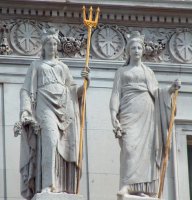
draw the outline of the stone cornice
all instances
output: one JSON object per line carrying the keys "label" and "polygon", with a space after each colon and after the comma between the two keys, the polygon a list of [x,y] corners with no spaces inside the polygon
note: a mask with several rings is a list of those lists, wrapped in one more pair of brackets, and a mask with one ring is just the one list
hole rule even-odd
{"label": "stone cornice", "polygon": [[98,1],[92,0],[41,0],[7,0],[5,1],[0,3],[2,5],[4,5],[10,7],[14,4],[17,7],[30,8],[28,7],[37,8],[45,8],[45,4],[46,4],[46,8],[61,8],[62,6],[69,5],[89,5],[107,7],[120,7],[127,8],[148,9],[148,8],[153,9],[161,9],[161,11],[169,10],[174,10],[179,9],[180,11],[185,9],[186,10],[191,10],[192,8],[192,4],[191,0],[139,0],[96,0]]}
{"label": "stone cornice", "polygon": [[[188,74],[192,74],[192,69],[191,64],[185,64],[161,63],[157,63],[145,62],[146,65],[150,67],[153,71],[158,72],[173,73],[177,73],[181,74],[185,73]],[[20,67],[26,66],[26,67],[31,64],[31,62],[37,59],[38,59],[38,57],[28,56],[14,56],[0,55],[0,65],[6,66],[7,65],[14,65]],[[107,70],[115,70],[124,65],[124,61],[108,60],[102,60],[90,59],[90,65],[92,69]],[[84,67],[85,59],[81,59],[75,58],[77,59],[69,58],[61,58],[60,60],[64,62],[68,65],[73,68],[80,68]]]}
{"label": "stone cornice", "polygon": [[31,1],[33,0],[25,1],[8,0],[5,2],[0,2],[0,13],[1,19],[9,18],[24,18],[41,19],[45,21],[49,21],[68,22],[82,22],[82,13],[81,8],[83,4],[87,5],[100,6],[102,12],[100,16],[100,23],[108,23],[138,25],[145,23],[145,26],[160,26],[158,25],[169,27],[188,26],[192,26],[192,18],[191,14],[192,8],[192,2],[186,1],[144,1],[90,1],[67,0],[45,1],[37,0],[39,1]]}

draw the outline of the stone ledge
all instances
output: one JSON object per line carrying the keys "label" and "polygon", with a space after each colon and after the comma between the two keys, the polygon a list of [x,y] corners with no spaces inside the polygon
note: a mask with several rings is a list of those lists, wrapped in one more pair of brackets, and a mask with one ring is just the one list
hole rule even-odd
{"label": "stone ledge", "polygon": [[160,200],[158,198],[148,197],[141,197],[133,195],[129,195],[125,196],[127,195],[123,196],[118,196],[117,194],[117,200]]}
{"label": "stone ledge", "polygon": [[31,199],[34,200],[83,200],[83,196],[81,195],[72,194],[62,193],[38,193]]}

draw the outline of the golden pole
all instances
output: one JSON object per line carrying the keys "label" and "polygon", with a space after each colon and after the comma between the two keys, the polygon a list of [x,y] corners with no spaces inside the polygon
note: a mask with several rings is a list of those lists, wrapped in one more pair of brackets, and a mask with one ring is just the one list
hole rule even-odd
{"label": "golden pole", "polygon": [[[85,121],[85,115],[86,97],[87,83],[87,79],[84,79],[83,90],[82,100],[81,111],[81,120],[80,135],[79,154],[78,163],[77,182],[77,186],[76,191],[77,195],[79,193],[80,181],[81,171],[82,167],[82,163],[83,145],[83,132]],[[83,7],[83,17],[84,25],[88,28],[87,47],[86,57],[86,61],[84,69],[86,72],[89,70],[88,64],[89,64],[90,49],[91,35],[92,29],[93,27],[96,28],[98,21],[100,10],[101,9],[97,8],[95,20],[93,22],[92,18],[93,10],[91,6],[89,10],[90,11],[89,15],[89,19],[86,19],[86,10],[84,5]]]}
{"label": "golden pole", "polygon": [[173,96],[172,103],[172,108],[170,121],[169,126],[167,138],[165,149],[165,153],[162,164],[160,176],[159,190],[158,194],[158,198],[160,199],[163,191],[164,185],[165,176],[168,162],[169,157],[171,148],[172,131],[174,123],[174,119],[176,110],[176,101],[178,94],[178,90],[176,90]]}

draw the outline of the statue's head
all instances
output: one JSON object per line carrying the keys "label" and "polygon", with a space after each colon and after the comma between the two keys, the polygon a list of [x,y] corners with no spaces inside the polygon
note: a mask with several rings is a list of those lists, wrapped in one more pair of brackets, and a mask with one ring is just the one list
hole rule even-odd
{"label": "statue's head", "polygon": [[127,48],[126,48],[128,56],[130,56],[131,58],[134,48],[138,48],[141,49],[141,53],[142,55],[145,47],[144,42],[144,35],[142,35],[137,31],[133,31],[130,36],[129,34],[127,35],[128,39]]}
{"label": "statue's head", "polygon": [[58,37],[59,32],[60,31],[54,28],[51,28],[47,30],[43,30],[42,37],[41,36],[42,46],[42,58],[45,59],[46,55],[50,55],[54,54],[56,59],[58,57],[58,53],[57,48],[59,43],[60,45],[60,41]]}

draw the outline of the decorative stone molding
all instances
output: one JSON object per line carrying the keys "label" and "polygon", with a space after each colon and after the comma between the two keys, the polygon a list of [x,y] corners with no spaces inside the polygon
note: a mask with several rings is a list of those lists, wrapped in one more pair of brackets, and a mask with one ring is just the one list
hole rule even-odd
{"label": "decorative stone molding", "polygon": [[60,51],[64,57],[84,57],[84,53],[86,41],[86,34],[85,29],[78,25],[65,25],[64,27],[58,24],[40,22],[39,24],[37,21],[31,20],[20,20],[14,22],[11,28],[10,35],[10,39],[12,47],[13,46],[15,55],[16,54],[23,55],[36,55],[40,54],[41,46],[41,33],[42,29],[46,29],[52,26],[57,27],[57,25],[60,31],[59,38],[61,41],[61,45],[59,48]]}
{"label": "decorative stone molding", "polygon": [[[141,34],[145,35],[145,49],[143,61],[152,62],[177,63],[192,63],[192,29],[180,28],[142,28],[117,25],[103,24],[99,24],[96,30],[93,31],[91,43],[91,50],[90,54],[92,59],[119,60],[126,60],[127,58],[126,51],[127,35],[136,30],[141,32]],[[40,38],[42,29],[46,29],[52,27],[59,29],[59,38],[61,42],[61,45],[58,50],[61,58],[84,58],[86,53],[87,30],[83,25],[75,24],[51,23],[41,21],[25,20],[19,19],[21,20],[4,20],[0,21],[0,27],[6,26],[7,31],[3,31],[1,35],[2,40],[0,46],[0,54],[8,54],[30,56],[39,56],[41,49]],[[10,48],[9,43],[13,48],[13,52]]]}
{"label": "decorative stone molding", "polygon": [[[162,7],[161,11],[159,13],[159,5],[157,4],[155,8],[155,3],[153,3],[154,7],[150,10],[145,6],[143,4],[143,9],[133,3],[129,2],[119,7],[121,5],[113,5],[113,3],[109,6],[117,9],[107,9],[106,6],[102,8],[102,12],[100,15],[100,21],[109,23],[110,22],[114,23],[119,22],[123,24],[130,23],[128,24],[135,23],[158,24],[162,24],[168,27],[169,26],[177,25],[181,26],[186,25],[192,25],[192,18],[190,14],[190,10],[185,7],[181,8],[185,11],[185,15],[181,13],[174,11],[173,4],[171,9],[169,6],[169,9],[173,12],[170,12]],[[81,4],[75,3],[77,4],[70,5],[63,1],[63,4],[55,6],[51,9],[51,5],[47,4],[46,8],[41,6],[36,5],[36,6],[29,5],[29,8],[26,8],[26,6],[16,5],[12,5],[4,3],[0,10],[0,15],[4,16],[8,15],[9,16],[13,16],[19,18],[40,18],[38,17],[47,18],[51,18],[59,20],[57,21],[66,20],[79,21],[82,17]],[[178,9],[179,7],[174,8]],[[137,6],[137,10],[135,7]],[[99,5],[94,5],[97,6]]]}
{"label": "decorative stone molding", "polygon": [[141,28],[121,26],[107,25],[100,25],[98,29],[93,33],[92,38],[92,44],[91,42],[93,53],[93,58],[108,59],[112,59],[125,60],[127,56],[126,53],[126,44],[128,39],[127,36],[129,34],[133,31],[137,30],[141,32],[141,33],[145,35],[145,48],[143,61],[158,62],[166,62],[164,59],[164,53],[167,47],[167,44],[170,38],[174,31],[173,29],[153,28]]}

